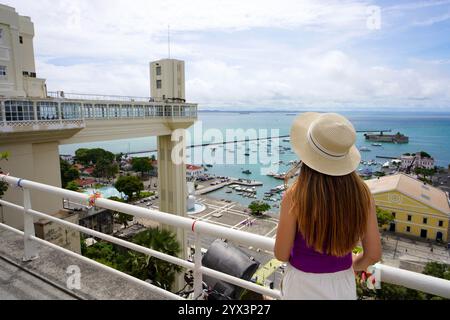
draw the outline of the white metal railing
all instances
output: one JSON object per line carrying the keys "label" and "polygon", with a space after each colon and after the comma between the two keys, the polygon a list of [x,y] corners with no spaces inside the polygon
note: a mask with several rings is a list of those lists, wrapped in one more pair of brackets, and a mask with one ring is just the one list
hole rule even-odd
{"label": "white metal railing", "polygon": [[[209,223],[141,207],[102,198],[96,199],[95,206],[125,213],[138,217],[144,217],[161,223],[193,232],[195,236],[195,254],[193,263],[155,250],[140,246],[130,242],[72,223],[32,209],[29,190],[36,190],[65,198],[74,201],[87,203],[89,199],[88,195],[52,186],[5,175],[0,175],[0,180],[7,182],[11,186],[21,187],[23,191],[23,206],[18,205],[1,199],[0,204],[24,213],[24,260],[30,260],[39,256],[34,243],[37,242],[65,252],[84,260],[88,259],[58,246],[36,237],[34,231],[33,217],[44,218],[67,227],[127,248],[177,265],[194,271],[194,298],[202,297],[202,278],[204,274],[227,282],[277,299],[281,298],[281,293],[277,290],[270,289],[242,279],[202,266],[201,261],[201,235],[207,235],[227,239],[234,242],[251,246],[273,252],[274,244],[274,239]],[[379,263],[374,266],[380,271],[381,281],[399,285],[448,298],[450,298],[450,281],[388,266]],[[115,273],[130,278],[130,276],[113,269]],[[111,268],[95,263],[100,267],[111,272]],[[160,292],[165,290],[152,286],[151,288]],[[166,292],[166,296],[174,298],[174,294]],[[10,227],[0,224],[0,226],[12,229]],[[141,281],[133,277],[134,281]]]}
{"label": "white metal railing", "polygon": [[113,96],[118,100],[111,100],[112,96],[107,100],[96,100],[103,96],[97,96],[88,100],[89,96],[84,96],[78,99],[55,98],[51,97],[46,99],[32,98],[4,98],[0,99],[0,126],[12,126],[12,127],[38,124],[50,124],[54,122],[62,124],[87,120],[141,119],[156,118],[172,119],[185,118],[197,118],[197,104],[181,102],[157,102],[145,99],[127,100],[128,97]]}

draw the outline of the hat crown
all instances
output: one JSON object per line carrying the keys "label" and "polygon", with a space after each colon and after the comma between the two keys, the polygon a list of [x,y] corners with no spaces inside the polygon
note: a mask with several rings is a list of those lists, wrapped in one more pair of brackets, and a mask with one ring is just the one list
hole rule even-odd
{"label": "hat crown", "polygon": [[314,146],[314,148],[332,157],[338,157],[345,156],[349,151],[351,147],[355,144],[356,138],[356,132],[352,124],[344,117],[338,114],[332,113],[327,113],[320,116],[314,121],[311,124],[308,132],[310,141]]}

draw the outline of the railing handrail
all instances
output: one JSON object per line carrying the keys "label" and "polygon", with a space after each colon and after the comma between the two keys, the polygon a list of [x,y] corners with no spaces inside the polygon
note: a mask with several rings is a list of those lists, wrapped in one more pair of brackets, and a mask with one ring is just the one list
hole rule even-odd
{"label": "railing handrail", "polygon": [[[64,96],[61,96],[61,91],[49,91],[47,94],[49,97],[61,99],[76,100],[87,100],[112,101],[129,101],[131,102],[136,101],[140,101],[144,102],[145,101],[149,102],[150,101],[155,99],[151,97],[133,96],[114,95],[106,94],[92,94],[82,93],[66,92],[62,92]],[[90,99],[82,99],[85,97]]]}
{"label": "railing handrail", "polygon": [[[95,202],[95,206],[150,219],[162,223],[194,232],[197,236],[204,234],[224,238],[240,243],[267,250],[273,252],[275,240],[270,238],[239,230],[232,229],[206,222],[162,212],[157,210],[144,208],[99,197]],[[193,264],[185,260],[130,243],[113,237],[51,216],[28,208],[25,202],[23,207],[0,199],[0,204],[8,205],[31,215],[45,217],[51,220],[68,226],[88,234],[94,235],[104,239],[150,255],[154,255],[162,259],[182,266],[214,277],[273,297],[280,297],[279,291],[265,288],[218,271]],[[400,269],[377,263],[374,267],[380,271],[382,281],[399,285],[437,295],[450,298],[450,281],[406,270]],[[53,193],[63,198],[67,198],[71,200],[88,201],[89,195],[14,177],[0,174],[0,179],[11,185],[15,185],[26,189]]]}

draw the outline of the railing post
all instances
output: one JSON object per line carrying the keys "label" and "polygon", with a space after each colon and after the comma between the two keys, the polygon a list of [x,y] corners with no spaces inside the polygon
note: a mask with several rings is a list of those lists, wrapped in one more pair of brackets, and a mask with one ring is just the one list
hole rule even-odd
{"label": "railing post", "polygon": [[201,239],[199,233],[195,232],[195,239],[194,243],[195,247],[194,260],[194,299],[203,299],[203,289],[202,285],[203,281],[201,269],[202,265],[202,255],[201,248],[202,250]]}
{"label": "railing post", "polygon": [[34,121],[37,122],[39,120],[37,114],[37,102],[35,101],[31,102],[33,103],[33,113]]}
{"label": "railing post", "polygon": [[6,127],[6,115],[5,102],[3,99],[1,102],[1,114],[4,127],[5,125]]}
{"label": "railing post", "polygon": [[38,258],[38,252],[36,243],[30,239],[30,236],[35,236],[34,221],[33,216],[28,213],[28,210],[31,209],[31,198],[29,189],[23,188],[24,225],[24,252],[23,261],[31,261]]}
{"label": "railing post", "polygon": [[57,102],[57,108],[58,118],[61,125],[62,123],[62,107],[61,102]]}

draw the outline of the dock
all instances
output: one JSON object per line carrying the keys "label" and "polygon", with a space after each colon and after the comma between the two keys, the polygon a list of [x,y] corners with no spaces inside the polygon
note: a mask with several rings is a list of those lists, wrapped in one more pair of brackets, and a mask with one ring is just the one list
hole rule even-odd
{"label": "dock", "polygon": [[376,158],[388,159],[395,160],[393,159],[398,159],[398,157],[384,156],[376,155]]}
{"label": "dock", "polygon": [[[279,135],[281,136],[271,137],[262,138],[250,139],[245,139],[229,141],[226,141],[214,143],[207,143],[197,144],[186,146],[186,148],[193,148],[211,146],[220,146],[228,144],[232,144],[237,143],[244,142],[259,141],[277,139],[290,138],[290,135]],[[157,152],[157,148],[152,150],[136,151],[132,151],[125,153],[126,155],[141,154],[148,153]],[[368,133],[379,132],[381,133],[386,132],[390,132],[393,130],[389,129],[385,129],[383,130],[356,130],[356,132],[361,133]]]}
{"label": "dock", "polygon": [[211,185],[201,189],[197,190],[196,189],[195,195],[201,195],[209,193],[220,189],[226,186],[234,184],[237,184],[249,187],[262,186],[263,186],[263,183],[258,181],[252,180],[248,181],[250,180],[242,179],[230,178],[230,181],[225,182],[211,186]]}

